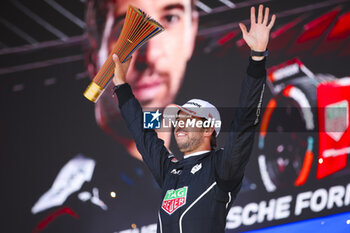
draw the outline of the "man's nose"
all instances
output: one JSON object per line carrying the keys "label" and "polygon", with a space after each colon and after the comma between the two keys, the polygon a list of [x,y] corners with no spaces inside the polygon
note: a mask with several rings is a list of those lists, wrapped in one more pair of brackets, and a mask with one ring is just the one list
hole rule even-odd
{"label": "man's nose", "polygon": [[135,68],[138,70],[142,71],[148,68],[148,67],[152,67],[155,66],[162,53],[160,41],[156,37],[154,38],[153,38],[149,41],[136,52],[138,52],[136,57]]}
{"label": "man's nose", "polygon": [[162,51],[163,45],[163,35],[161,34],[153,38],[149,41],[148,42],[145,49],[146,49],[146,60],[151,63],[151,62],[155,62],[159,59],[162,54],[163,50]]}

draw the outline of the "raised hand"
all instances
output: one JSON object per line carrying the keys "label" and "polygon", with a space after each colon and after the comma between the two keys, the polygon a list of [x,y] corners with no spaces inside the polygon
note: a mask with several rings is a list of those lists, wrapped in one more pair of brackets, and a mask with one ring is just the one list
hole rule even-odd
{"label": "raised hand", "polygon": [[130,64],[131,58],[131,56],[126,62],[122,63],[121,63],[117,55],[115,54],[114,53],[112,57],[115,64],[115,68],[113,80],[114,85],[124,84],[126,82],[125,77],[127,73]]}
{"label": "raised hand", "polygon": [[274,24],[276,18],[275,14],[272,15],[270,23],[268,23],[269,13],[269,9],[267,6],[265,9],[265,14],[263,14],[263,5],[259,5],[258,13],[258,17],[256,20],[255,11],[255,7],[251,7],[251,13],[250,18],[251,20],[251,24],[249,32],[248,32],[246,27],[243,23],[239,23],[239,26],[242,32],[243,36],[243,38],[250,48],[252,50],[262,52],[266,50],[269,39],[269,37],[270,31]]}

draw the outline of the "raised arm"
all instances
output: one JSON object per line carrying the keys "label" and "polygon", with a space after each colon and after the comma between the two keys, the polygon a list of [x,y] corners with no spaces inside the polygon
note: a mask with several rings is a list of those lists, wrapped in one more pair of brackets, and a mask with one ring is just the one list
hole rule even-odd
{"label": "raised arm", "polygon": [[125,82],[125,78],[131,59],[126,62],[121,64],[117,56],[114,54],[113,59],[115,63],[115,71],[113,81],[117,88],[115,91],[119,101],[119,105],[122,116],[125,121],[128,128],[132,135],[138,150],[142,156],[143,160],[151,171],[158,184],[162,187],[165,174],[170,160],[169,158],[170,154],[164,145],[164,141],[158,138],[157,133],[153,130],[143,130],[143,111],[138,101],[133,94],[130,86]]}
{"label": "raised arm", "polygon": [[[224,189],[228,191],[237,187],[242,180],[244,174],[244,170],[252,150],[255,129],[259,123],[262,100],[265,87],[266,74],[265,65],[265,56],[253,56],[249,58],[249,64],[246,72],[246,76],[241,85],[241,91],[239,99],[238,107],[231,125],[230,131],[226,141],[224,149],[220,155],[216,157],[216,171],[218,184]],[[265,15],[263,15],[263,6],[260,4],[258,16],[256,20],[254,7],[251,8],[251,27],[249,33],[243,23],[239,23],[244,39],[252,51],[261,52],[266,51],[269,38],[269,33],[275,21],[275,15],[272,16],[271,22],[267,25],[269,12],[269,8],[265,8]]]}

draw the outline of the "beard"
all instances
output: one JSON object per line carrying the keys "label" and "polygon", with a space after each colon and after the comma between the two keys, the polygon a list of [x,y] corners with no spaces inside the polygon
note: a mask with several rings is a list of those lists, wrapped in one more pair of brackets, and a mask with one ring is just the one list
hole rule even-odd
{"label": "beard", "polygon": [[203,138],[202,135],[197,134],[195,135],[190,135],[188,136],[188,140],[179,142],[178,140],[177,143],[180,151],[183,152],[187,152],[192,151],[199,147],[203,142]]}

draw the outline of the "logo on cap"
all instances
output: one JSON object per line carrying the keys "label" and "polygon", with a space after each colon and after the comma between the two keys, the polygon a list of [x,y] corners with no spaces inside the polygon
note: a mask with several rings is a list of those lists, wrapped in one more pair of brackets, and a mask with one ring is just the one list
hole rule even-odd
{"label": "logo on cap", "polygon": [[196,106],[200,108],[201,107],[203,107],[201,105],[195,102],[188,102],[185,104],[191,104]]}

